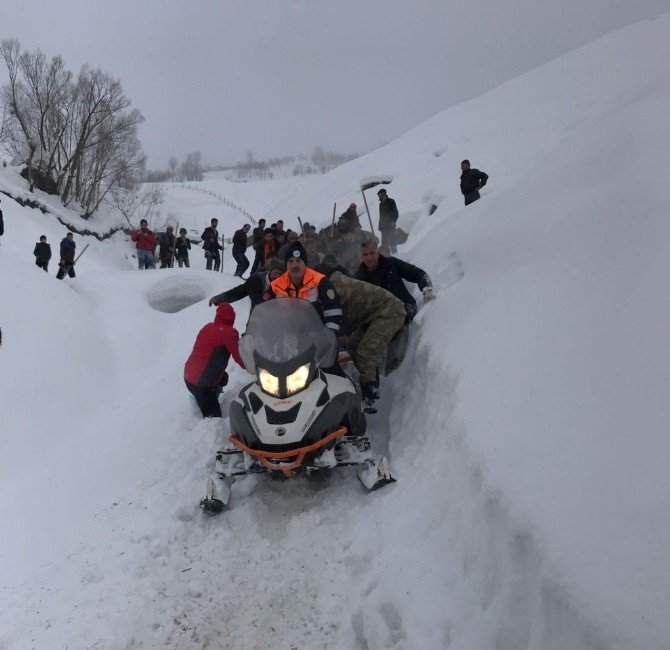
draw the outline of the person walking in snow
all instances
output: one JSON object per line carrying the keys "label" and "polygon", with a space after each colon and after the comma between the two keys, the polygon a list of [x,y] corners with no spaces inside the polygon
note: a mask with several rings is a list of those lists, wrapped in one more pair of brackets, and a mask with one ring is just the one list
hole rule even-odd
{"label": "person walking in snow", "polygon": [[46,272],[48,272],[48,265],[52,255],[50,244],[47,243],[47,237],[42,234],[38,243],[36,243],[34,250],[35,262],[37,266],[41,268]]}
{"label": "person walking in snow", "polygon": [[139,270],[155,268],[154,251],[157,241],[156,235],[152,231],[148,229],[148,223],[146,219],[140,220],[140,228],[135,231],[131,236],[131,240],[136,243],[138,266]]}
{"label": "person walking in snow", "polygon": [[487,174],[477,169],[470,167],[470,161],[466,159],[462,161],[461,166],[462,173],[460,179],[460,185],[461,191],[464,197],[465,206],[481,198],[479,190],[486,185],[488,178]]}
{"label": "person walking in snow", "polygon": [[208,227],[202,233],[201,238],[204,242],[203,247],[205,251],[206,263],[206,270],[211,270],[214,265],[214,271],[219,272],[221,265],[221,256],[219,251],[223,250],[223,246],[219,242],[218,219],[212,218]]}
{"label": "person walking in snow", "polygon": [[179,236],[176,240],[175,245],[175,259],[177,260],[179,268],[185,267],[190,269],[189,252],[191,248],[191,243],[187,236],[187,231],[185,228],[181,228],[179,232]]}
{"label": "person walking in snow", "polygon": [[72,232],[68,232],[65,238],[61,241],[60,248],[60,255],[59,270],[56,277],[61,280],[65,277],[66,273],[71,279],[76,277],[74,269],[75,261],[76,244],[74,241]]}
{"label": "person walking in snow", "polygon": [[228,383],[227,365],[231,356],[244,369],[244,364],[239,355],[239,332],[234,328],[235,312],[230,304],[221,302],[217,308],[214,321],[205,325],[198,334],[192,351],[184,366],[184,380],[187,388],[194,397],[201,411],[203,418],[214,417],[222,418],[222,414],[218,397],[222,389]]}
{"label": "person walking in snow", "polygon": [[161,265],[161,269],[173,267],[173,256],[175,249],[175,237],[173,233],[173,227],[168,225],[165,232],[160,234],[159,239],[159,257]]}
{"label": "person walking in snow", "polygon": [[399,215],[396,203],[393,199],[389,198],[386,190],[382,188],[378,192],[379,202],[379,220],[378,227],[382,235],[382,245],[388,246],[391,253],[395,253],[397,250],[395,242],[395,234],[396,224]]}
{"label": "person walking in snow", "polygon": [[236,270],[234,275],[240,278],[242,278],[250,263],[246,255],[248,233],[251,228],[250,224],[245,224],[242,228],[236,231],[233,236],[233,243],[232,254],[237,264]]}

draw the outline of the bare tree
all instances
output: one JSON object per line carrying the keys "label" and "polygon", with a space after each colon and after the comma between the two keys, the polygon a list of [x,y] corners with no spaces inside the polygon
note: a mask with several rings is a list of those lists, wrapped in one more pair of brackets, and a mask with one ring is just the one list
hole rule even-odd
{"label": "bare tree", "polygon": [[108,194],[105,201],[117,209],[124,217],[131,228],[135,229],[142,219],[146,219],[153,222],[156,220],[154,215],[159,212],[159,206],[164,202],[164,190],[161,184],[155,184],[140,190],[133,189],[128,189],[121,187],[114,187]]}
{"label": "bare tree", "polygon": [[8,69],[9,82],[0,93],[3,118],[1,134],[2,142],[10,153],[20,156],[25,163],[31,192],[37,178],[60,194],[62,203],[67,206],[76,201],[81,205],[84,218],[91,217],[112,187],[132,184],[132,178],[143,173],[146,160],[138,136],[138,126],[144,119],[139,111],[131,108],[130,101],[123,92],[121,82],[101,70],[84,66],[75,79],[58,56],[48,60],[42,52],[22,52],[17,40],[8,40],[0,43],[0,54]]}

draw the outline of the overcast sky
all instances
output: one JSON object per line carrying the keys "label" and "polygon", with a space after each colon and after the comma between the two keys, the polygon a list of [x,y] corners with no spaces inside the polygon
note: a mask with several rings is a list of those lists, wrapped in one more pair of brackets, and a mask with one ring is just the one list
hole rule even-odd
{"label": "overcast sky", "polygon": [[[89,62],[120,78],[129,97],[147,119],[140,132],[152,168],[165,167],[169,156],[200,150],[206,163],[236,162],[252,149],[257,158],[311,151],[316,144],[345,153],[370,151],[447,107],[477,95],[510,78],[630,22],[670,11],[670,0],[324,0],[15,0],[4,0],[0,13],[0,38],[17,38],[26,49],[41,48],[47,55],[61,54],[72,71]],[[1,69],[0,80],[5,84],[7,71]]]}

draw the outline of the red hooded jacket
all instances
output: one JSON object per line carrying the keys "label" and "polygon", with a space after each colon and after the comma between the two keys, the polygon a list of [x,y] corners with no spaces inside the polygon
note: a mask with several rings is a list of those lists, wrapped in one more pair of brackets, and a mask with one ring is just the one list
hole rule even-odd
{"label": "red hooded jacket", "polygon": [[233,326],[235,319],[235,313],[233,307],[228,303],[223,302],[218,305],[214,322],[206,324],[198,334],[192,351],[184,366],[184,378],[186,382],[199,387],[212,387],[225,385],[225,371],[231,355],[238,364],[244,369],[244,365],[239,355],[238,343],[239,335],[237,330]]}

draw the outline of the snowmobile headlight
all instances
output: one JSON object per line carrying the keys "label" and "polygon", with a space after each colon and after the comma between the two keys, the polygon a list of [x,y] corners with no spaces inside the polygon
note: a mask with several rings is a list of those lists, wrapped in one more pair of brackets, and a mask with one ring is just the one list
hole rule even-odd
{"label": "snowmobile headlight", "polygon": [[261,384],[262,389],[267,393],[272,395],[279,396],[279,378],[273,375],[266,370],[261,368],[259,371],[259,380]]}
{"label": "snowmobile headlight", "polygon": [[286,378],[286,386],[288,394],[291,395],[301,391],[305,386],[309,377],[310,371],[310,366],[308,365],[301,366]]}

